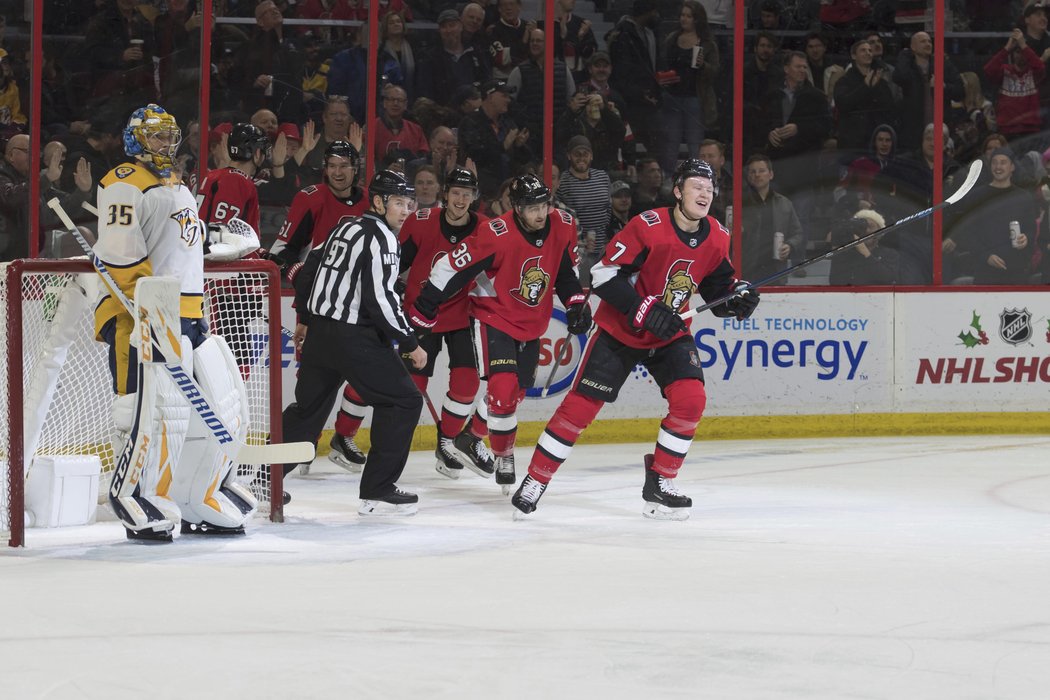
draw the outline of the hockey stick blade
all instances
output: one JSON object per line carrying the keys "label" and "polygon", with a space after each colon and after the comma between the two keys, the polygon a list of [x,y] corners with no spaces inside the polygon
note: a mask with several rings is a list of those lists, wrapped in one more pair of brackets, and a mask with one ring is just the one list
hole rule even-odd
{"label": "hockey stick blade", "polygon": [[[949,207],[963,199],[975,185],[982,171],[982,161],[978,159],[973,162],[962,185],[949,197],[943,202],[907,216],[889,225],[854,240],[838,246],[822,254],[781,270],[765,278],[750,283],[746,289],[755,289],[787,276],[800,269],[830,258],[839,253],[858,246],[870,240],[880,237],[909,223],[926,217],[938,210]],[[680,315],[682,319],[686,320],[702,312],[723,304],[736,296],[738,291],[723,296],[713,301],[687,311]]]}
{"label": "hockey stick blade", "polygon": [[[243,464],[275,464],[313,461],[315,451],[313,444],[308,442],[286,443],[267,445],[249,445],[238,443],[206,400],[204,392],[192,377],[179,365],[168,365],[163,366],[174,383],[209,430],[211,436],[230,460]],[[118,300],[130,314],[134,315],[132,304],[111,276],[104,262],[99,258],[64,210],[57,198],[52,198],[47,203],[74,237],[87,255],[104,283],[114,298]],[[163,352],[155,338],[152,344]]]}

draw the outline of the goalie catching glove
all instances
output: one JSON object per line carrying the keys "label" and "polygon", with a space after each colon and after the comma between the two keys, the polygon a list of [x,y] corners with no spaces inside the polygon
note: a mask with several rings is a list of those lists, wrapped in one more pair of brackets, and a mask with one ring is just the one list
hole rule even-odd
{"label": "goalie catching glove", "polygon": [[225,223],[209,223],[207,240],[205,246],[205,259],[215,261],[229,261],[236,260],[256,251],[260,248],[260,240],[257,232],[246,222],[237,218],[233,218]]}
{"label": "goalie catching glove", "polygon": [[749,282],[741,280],[732,285],[731,290],[735,295],[725,303],[725,308],[729,315],[734,316],[739,320],[747,319],[753,314],[760,302],[760,295],[757,289],[751,288]]}
{"label": "goalie catching glove", "polygon": [[655,296],[649,296],[640,300],[631,317],[631,324],[636,328],[648,331],[662,340],[669,340],[679,333],[688,329],[685,321],[669,306]]}

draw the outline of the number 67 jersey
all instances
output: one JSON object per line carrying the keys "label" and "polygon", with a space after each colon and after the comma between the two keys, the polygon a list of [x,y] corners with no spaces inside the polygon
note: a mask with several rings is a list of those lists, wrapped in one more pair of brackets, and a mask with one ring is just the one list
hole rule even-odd
{"label": "number 67 jersey", "polygon": [[[121,164],[104,176],[98,188],[98,240],[93,251],[106,265],[114,279],[128,298],[133,298],[136,281],[144,276],[169,276],[180,280],[180,315],[184,318],[201,318],[203,297],[203,240],[207,227],[198,220],[196,200],[179,180],[161,178],[140,164]],[[96,333],[111,319],[126,312],[121,303],[108,294],[103,286],[103,296],[95,311]]]}

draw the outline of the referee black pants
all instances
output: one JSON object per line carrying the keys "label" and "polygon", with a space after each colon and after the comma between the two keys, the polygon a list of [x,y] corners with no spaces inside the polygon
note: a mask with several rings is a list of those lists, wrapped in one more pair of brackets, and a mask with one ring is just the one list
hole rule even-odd
{"label": "referee black pants", "polygon": [[[316,442],[338,396],[341,385],[345,380],[356,390],[366,404],[372,406],[371,443],[360,484],[360,498],[373,500],[381,499],[392,491],[406,464],[414,431],[423,406],[423,399],[400,358],[389,342],[382,339],[374,328],[349,324],[320,317],[313,317],[303,346],[294,402],[283,412],[283,437],[286,442],[305,441]],[[286,475],[296,465],[285,465]]]}

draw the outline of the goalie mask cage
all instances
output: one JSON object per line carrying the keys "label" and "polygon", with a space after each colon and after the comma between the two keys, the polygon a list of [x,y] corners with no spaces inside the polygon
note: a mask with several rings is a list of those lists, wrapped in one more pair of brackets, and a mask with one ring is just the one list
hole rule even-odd
{"label": "goalie mask cage", "polygon": [[[94,339],[94,310],[101,281],[88,259],[22,259],[6,265],[0,277],[0,301],[6,311],[6,330],[0,338],[0,537],[7,537],[10,546],[23,546],[25,541],[24,479],[37,455],[98,455],[101,461],[100,510],[106,508],[109,477],[114,467],[112,404],[114,399],[106,345]],[[206,263],[204,314],[210,333],[224,336],[236,359],[249,397],[250,424],[246,442],[252,445],[281,442],[281,358],[280,281],[276,266],[264,260],[241,260],[228,263]],[[260,502],[259,513],[275,521],[282,521],[281,467],[240,465],[237,469],[240,480],[250,486]]]}

